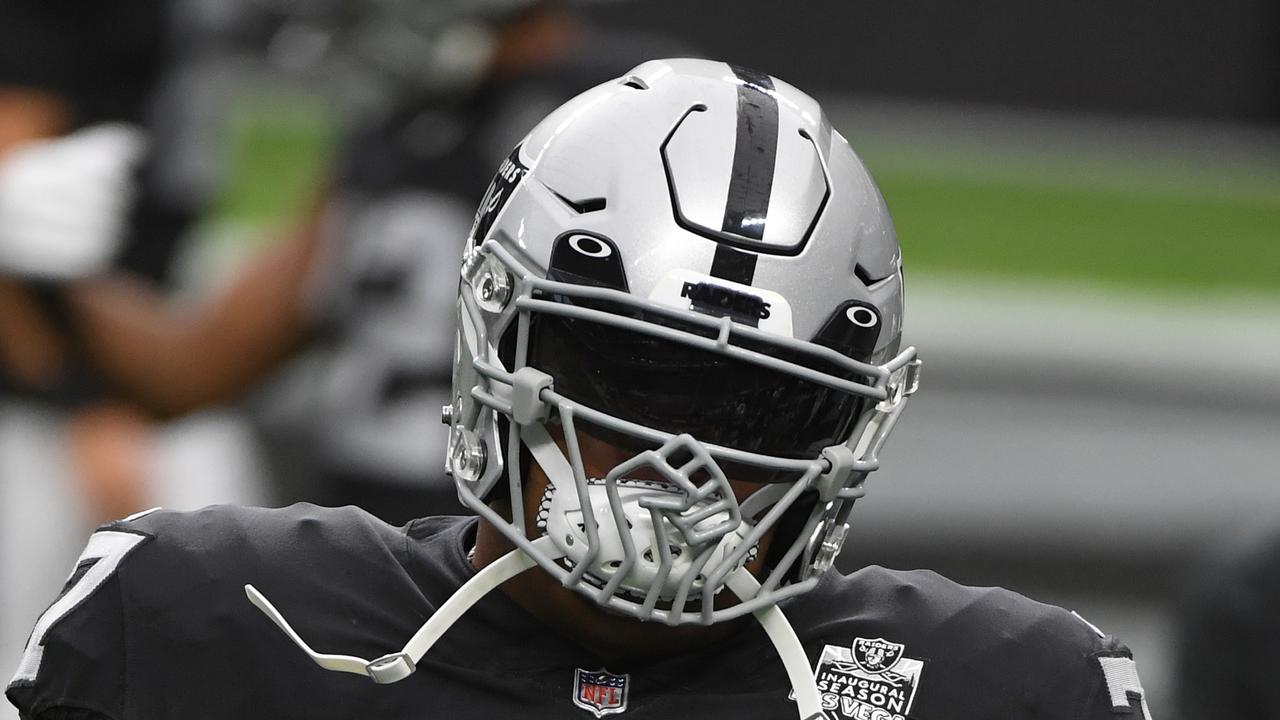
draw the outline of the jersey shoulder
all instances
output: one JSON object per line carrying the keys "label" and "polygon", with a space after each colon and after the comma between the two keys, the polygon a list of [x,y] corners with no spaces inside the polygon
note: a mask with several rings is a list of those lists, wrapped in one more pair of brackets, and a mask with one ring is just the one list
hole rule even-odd
{"label": "jersey shoulder", "polygon": [[974,711],[963,716],[1034,716],[1048,718],[1108,717],[1114,712],[1130,712],[1132,703],[1145,706],[1131,651],[1117,639],[1103,633],[1077,614],[1003,588],[965,586],[929,570],[900,571],[871,566],[846,575],[833,572],[788,615],[799,618],[801,640],[819,657],[819,666],[826,660],[856,675],[899,674],[900,680],[918,692],[913,699],[922,718],[935,708],[946,716],[958,701]]}
{"label": "jersey shoulder", "polygon": [[963,585],[931,570],[893,570],[871,565],[853,573],[830,578],[828,593],[839,598],[856,599],[856,604],[834,603],[828,606],[835,613],[856,612],[885,622],[913,626],[933,636],[973,638],[987,634],[992,638],[981,646],[993,652],[1008,646],[1024,646],[1035,652],[1077,654],[1104,651],[1109,648],[1107,636],[1080,616],[1061,607],[1037,601],[1002,587],[984,587]]}
{"label": "jersey shoulder", "polygon": [[[237,635],[253,635],[252,612],[242,587],[252,583],[282,601],[306,596],[335,583],[359,583],[361,577],[380,574],[402,575],[406,534],[353,507],[333,509],[301,504],[279,509],[214,506],[192,512],[151,511],[102,526],[91,535],[67,583],[33,629],[18,670],[6,693],[25,716],[36,718],[52,708],[72,708],[115,719],[126,714],[126,688],[138,684],[134,678],[167,675],[166,658],[157,648],[193,649],[215,643],[227,647]],[[225,670],[210,667],[209,672],[233,672],[229,662]]]}
{"label": "jersey shoulder", "polygon": [[[152,538],[151,546],[128,566],[136,570],[178,558],[198,559],[202,562],[186,565],[184,572],[217,576],[225,563],[239,571],[275,571],[293,574],[315,571],[316,566],[306,566],[307,561],[324,558],[327,565],[368,560],[370,550],[382,550],[391,555],[402,556],[406,540],[403,528],[392,527],[361,509],[351,506],[335,508],[300,503],[282,508],[267,508],[219,505],[188,512],[178,512],[156,509],[104,527],[98,531],[117,529],[140,533]],[[152,569],[174,570],[179,568],[163,566]]]}

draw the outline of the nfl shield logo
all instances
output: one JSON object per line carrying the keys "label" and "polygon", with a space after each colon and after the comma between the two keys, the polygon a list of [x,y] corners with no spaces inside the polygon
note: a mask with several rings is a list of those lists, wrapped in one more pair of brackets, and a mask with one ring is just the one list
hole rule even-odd
{"label": "nfl shield logo", "polygon": [[878,674],[890,669],[897,663],[902,656],[905,649],[903,644],[890,642],[882,638],[869,639],[856,637],[851,647],[853,661],[859,668],[868,673]]}
{"label": "nfl shield logo", "polygon": [[577,706],[592,712],[598,718],[611,714],[621,713],[627,709],[629,675],[615,675],[604,670],[588,671],[576,669],[573,700]]}

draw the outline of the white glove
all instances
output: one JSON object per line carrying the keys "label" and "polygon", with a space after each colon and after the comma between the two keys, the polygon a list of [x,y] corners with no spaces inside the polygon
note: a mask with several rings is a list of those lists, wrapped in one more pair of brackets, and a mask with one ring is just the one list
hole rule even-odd
{"label": "white glove", "polygon": [[101,123],[59,138],[28,142],[0,155],[0,272],[45,280],[63,280],[85,276],[105,269],[120,249],[126,218],[134,193],[133,168],[146,149],[146,137],[140,129],[123,123]]}

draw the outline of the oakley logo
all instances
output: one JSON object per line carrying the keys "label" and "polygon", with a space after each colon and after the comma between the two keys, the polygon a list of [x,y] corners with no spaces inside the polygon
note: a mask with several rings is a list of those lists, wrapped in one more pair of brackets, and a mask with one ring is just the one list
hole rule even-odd
{"label": "oakley logo", "polygon": [[576,251],[582,255],[594,258],[608,258],[612,253],[612,248],[605,243],[594,237],[587,235],[574,235],[568,238],[569,245]]}
{"label": "oakley logo", "polygon": [[856,326],[864,328],[871,328],[876,326],[879,322],[879,318],[875,311],[868,307],[856,305],[846,309],[846,316],[850,322]]}

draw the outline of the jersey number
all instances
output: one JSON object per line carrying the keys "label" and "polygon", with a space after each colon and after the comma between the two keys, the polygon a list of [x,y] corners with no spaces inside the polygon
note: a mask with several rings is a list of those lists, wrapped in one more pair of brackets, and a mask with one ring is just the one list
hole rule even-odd
{"label": "jersey number", "polygon": [[13,683],[33,683],[39,672],[43,654],[45,637],[52,627],[87,600],[116,570],[125,557],[149,537],[138,533],[112,529],[97,531],[91,536],[61,594],[39,618],[26,645],[22,659]]}
{"label": "jersey number", "polygon": [[1152,720],[1147,704],[1144,690],[1138,676],[1134,659],[1126,656],[1104,656],[1098,658],[1103,672],[1113,712],[1118,713],[1130,713],[1138,716],[1134,720]]}

